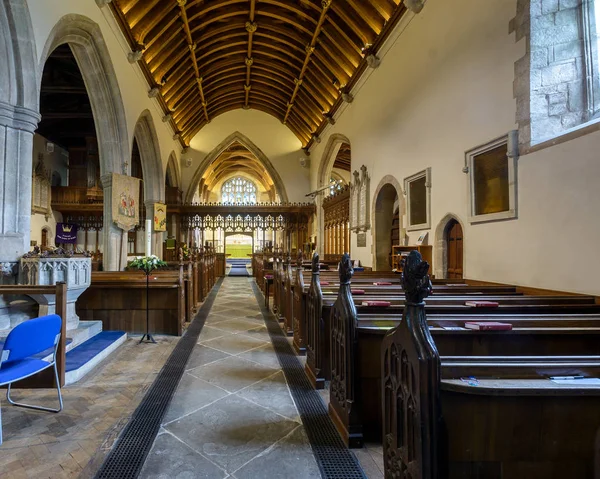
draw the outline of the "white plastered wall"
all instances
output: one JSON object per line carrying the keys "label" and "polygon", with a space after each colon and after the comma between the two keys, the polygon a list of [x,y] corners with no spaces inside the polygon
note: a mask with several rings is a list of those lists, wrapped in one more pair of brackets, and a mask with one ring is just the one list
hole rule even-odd
{"label": "white plastered wall", "polygon": [[[559,290],[599,294],[600,288],[597,278],[600,267],[600,255],[596,252],[600,241],[600,223],[596,218],[600,202],[600,163],[597,152],[600,148],[600,133],[594,133],[523,156],[518,161],[518,220],[472,225],[468,224],[468,176],[462,173],[465,151],[515,129],[515,101],[513,97],[514,64],[525,52],[525,40],[515,43],[514,35],[509,33],[509,22],[516,12],[516,0],[454,0],[428,0],[423,11],[415,16],[351,103],[322,136],[322,140],[311,152],[311,187],[317,187],[319,163],[331,134],[338,133],[348,136],[352,146],[352,170],[366,164],[371,177],[371,205],[376,187],[385,175],[392,174],[402,186],[404,178],[428,167],[432,167],[431,220],[428,243],[433,245],[436,226],[447,213],[455,214],[465,226],[465,276],[470,278]],[[367,233],[367,248],[357,248],[355,234],[352,239],[352,257],[372,266],[372,230]],[[414,244],[421,231],[409,232],[409,244]]]}
{"label": "white plastered wall", "polygon": [[257,110],[244,110],[240,109],[225,113],[215,118],[207,125],[191,140],[189,152],[184,157],[192,159],[192,166],[182,166],[182,180],[184,195],[188,189],[194,174],[205,157],[224,140],[235,132],[240,132],[250,140],[266,155],[281,178],[285,186],[289,201],[295,202],[306,201],[305,194],[309,192],[309,170],[301,167],[299,160],[305,155],[302,149],[300,140],[284,125],[277,119],[272,116]]}

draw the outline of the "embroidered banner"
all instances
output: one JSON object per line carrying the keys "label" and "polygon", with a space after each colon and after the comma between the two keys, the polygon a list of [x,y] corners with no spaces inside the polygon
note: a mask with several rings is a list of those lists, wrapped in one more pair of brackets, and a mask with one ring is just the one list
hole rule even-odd
{"label": "embroidered banner", "polygon": [[165,204],[159,203],[154,203],[154,231],[162,232],[166,231],[166,212],[167,208]]}
{"label": "embroidered banner", "polygon": [[61,223],[57,223],[56,227],[56,231],[55,244],[64,243],[73,244],[77,244],[77,237],[78,225],[74,224]]}
{"label": "embroidered banner", "polygon": [[140,179],[114,173],[112,175],[112,213],[114,223],[120,228],[126,231],[130,230],[135,226],[139,224],[139,195]]}

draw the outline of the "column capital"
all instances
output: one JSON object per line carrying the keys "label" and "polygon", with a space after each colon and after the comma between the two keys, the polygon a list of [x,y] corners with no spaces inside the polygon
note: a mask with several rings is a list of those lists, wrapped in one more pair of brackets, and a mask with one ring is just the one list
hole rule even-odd
{"label": "column capital", "polygon": [[112,182],[113,176],[112,178],[112,173],[107,173],[109,174],[102,175],[100,178],[103,189],[112,187]]}
{"label": "column capital", "polygon": [[20,130],[24,130],[30,133],[34,133],[38,126],[38,124],[41,119],[39,112],[22,107],[11,105],[0,101],[0,126],[6,126]]}

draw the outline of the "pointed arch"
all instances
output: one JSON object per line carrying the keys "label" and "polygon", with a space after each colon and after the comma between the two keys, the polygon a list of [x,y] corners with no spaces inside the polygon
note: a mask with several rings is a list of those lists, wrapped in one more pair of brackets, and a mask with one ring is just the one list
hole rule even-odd
{"label": "pointed arch", "polygon": [[59,46],[65,44],[69,45],[77,62],[85,83],[93,114],[97,134],[101,176],[114,172],[121,173],[123,160],[130,157],[130,151],[127,151],[128,137],[126,118],[121,94],[113,64],[99,25],[87,17],[76,14],[67,14],[59,20],[50,33],[45,45],[38,68],[38,91],[40,91],[44,66],[51,53]]}
{"label": "pointed arch", "polygon": [[[435,230],[434,261],[433,269],[435,273],[436,278],[444,279],[447,277],[448,267],[447,235],[448,231],[448,226],[452,221],[456,221],[462,229],[463,235],[463,249],[466,242],[465,239],[465,224],[458,215],[451,213],[447,213],[439,222]],[[466,278],[466,259],[463,255],[463,278]]]}
{"label": "pointed arch", "polygon": [[[372,239],[373,243],[372,254],[372,264],[375,270],[382,270],[387,269],[388,255],[391,249],[390,236],[390,231],[395,209],[394,208],[395,201],[397,201],[400,219],[402,219],[404,208],[404,195],[399,181],[393,175],[386,175],[380,181],[375,191],[371,202],[372,212],[371,216],[372,228]],[[400,227],[402,230],[402,223]]]}
{"label": "pointed arch", "polygon": [[167,175],[171,180],[172,184],[169,186],[176,187],[181,190],[181,173],[180,164],[177,158],[175,151],[172,151],[169,157],[167,165],[167,172],[165,178],[165,182]]}
{"label": "pointed arch", "polygon": [[236,141],[240,143],[251,152],[264,167],[272,179],[278,195],[282,202],[288,202],[288,198],[285,186],[280,176],[266,155],[247,137],[238,131],[230,135],[212,150],[202,161],[194,175],[186,193],[185,202],[190,203],[192,202],[201,180],[205,172],[212,163],[228,148]]}
{"label": "pointed arch", "polygon": [[319,166],[317,181],[318,181],[318,189],[325,186],[329,183],[329,179],[338,152],[343,143],[351,144],[351,143],[347,136],[339,133],[335,133],[330,136],[327,144],[323,152]]}
{"label": "pointed arch", "polygon": [[[318,169],[317,180],[317,189],[323,188],[329,184],[331,174],[335,160],[340,149],[344,143],[351,144],[347,136],[339,133],[335,133],[330,136],[321,158]],[[316,203],[318,234],[319,239],[325,237],[324,217],[322,210],[323,195],[317,195],[315,199]],[[321,254],[325,253],[323,240],[317,242],[318,248]],[[350,248],[352,244],[352,233],[350,236]]]}
{"label": "pointed arch", "polygon": [[157,134],[151,114],[149,110],[144,110],[140,115],[134,129],[134,137],[139,149],[144,181],[144,197],[146,202],[164,202],[165,196],[165,173],[162,164]]}

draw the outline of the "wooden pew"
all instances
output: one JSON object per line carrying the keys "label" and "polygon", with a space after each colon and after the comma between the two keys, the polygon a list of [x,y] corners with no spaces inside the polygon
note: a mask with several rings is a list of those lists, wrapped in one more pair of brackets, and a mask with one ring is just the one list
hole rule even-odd
{"label": "wooden pew", "polygon": [[[596,355],[448,357],[439,354],[429,328],[422,299],[428,294],[418,256],[417,261],[405,269],[407,278],[407,303],[402,322],[385,337],[382,355],[383,438],[385,477],[401,477],[406,474],[422,478],[530,478],[597,477],[599,471],[596,463],[598,434],[600,427],[600,385],[553,383],[547,376],[577,373],[586,376],[600,376],[600,356]],[[484,376],[489,378],[460,380],[461,376]]]}
{"label": "wooden pew", "polygon": [[[360,446],[364,435],[371,439],[378,437],[381,411],[377,392],[381,383],[381,374],[378,365],[384,331],[399,323],[404,307],[384,308],[377,316],[372,310],[366,315],[361,314],[361,310],[366,312],[371,308],[356,306],[350,291],[351,267],[340,270],[341,285],[334,307],[323,304],[321,316],[320,341],[312,351],[311,357],[321,358],[320,364],[307,361],[307,374],[315,385],[324,380],[331,379],[330,402],[330,412],[344,438],[353,446]],[[522,310],[534,307],[539,311],[564,311],[580,312],[581,308],[595,312],[596,326],[577,332],[558,328],[551,330],[544,324],[508,332],[454,331],[437,328],[433,333],[442,337],[441,346],[453,353],[467,354],[471,351],[478,351],[484,354],[492,353],[512,348],[513,354],[520,352],[519,347],[531,344],[530,350],[558,354],[564,351],[571,351],[574,345],[580,345],[584,350],[594,354],[600,354],[597,339],[600,332],[600,308],[588,297],[528,297],[506,298],[505,301],[520,300],[526,304],[520,306]],[[450,297],[437,297],[437,305],[432,298],[433,306],[425,308],[436,313],[436,317],[443,318],[442,314],[449,312],[454,314],[451,324],[456,322],[456,318],[462,316],[464,321],[480,319],[482,312],[461,305],[468,297]],[[356,394],[352,396],[352,407],[348,406],[347,391],[351,391],[355,384],[360,384]],[[508,304],[509,310],[519,311],[519,304]],[[500,308],[489,309],[491,318]]]}
{"label": "wooden pew", "polygon": [[[132,271],[122,272],[93,272],[90,287],[81,295],[76,304],[77,313],[82,320],[102,320],[104,330],[121,330],[131,333],[144,333],[146,329],[146,277],[142,272]],[[184,281],[180,271],[163,271],[157,270],[150,275],[149,287],[151,291],[149,299],[150,316],[150,332],[154,334],[162,334],[181,335],[183,326],[186,319]]]}

